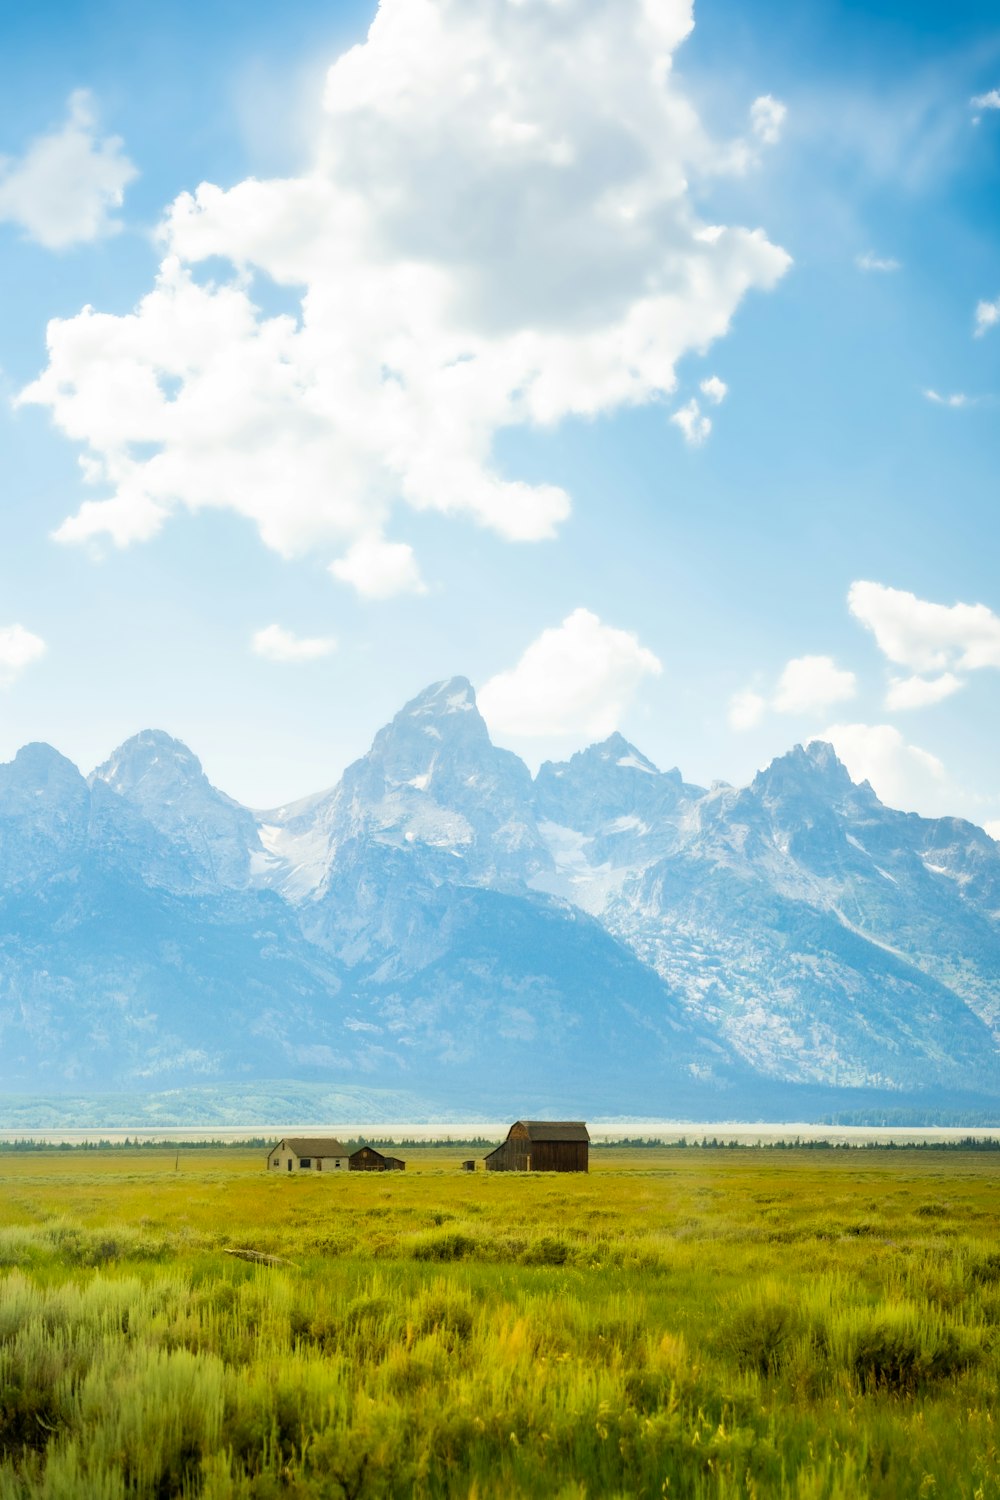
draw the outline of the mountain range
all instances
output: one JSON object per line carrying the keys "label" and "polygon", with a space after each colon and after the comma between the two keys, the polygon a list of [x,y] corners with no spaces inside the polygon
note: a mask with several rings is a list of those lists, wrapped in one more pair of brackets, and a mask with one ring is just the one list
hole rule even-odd
{"label": "mountain range", "polygon": [[662,770],[618,734],[532,776],[519,757],[492,744],[469,682],[453,677],[408,702],[332,789],[266,813],[245,808],[211,785],[189,748],[158,730],[138,733],[87,777],[49,745],[31,744],[0,770],[0,1087],[15,1094],[178,1088],[289,1079],[416,1096],[462,1113],[538,1110],[703,1118],[835,1107],[837,1099],[1000,1099],[1000,843],[960,818],[927,819],[886,808],[867,783],[856,785],[827,743],[796,746],[743,787],[702,788]]}

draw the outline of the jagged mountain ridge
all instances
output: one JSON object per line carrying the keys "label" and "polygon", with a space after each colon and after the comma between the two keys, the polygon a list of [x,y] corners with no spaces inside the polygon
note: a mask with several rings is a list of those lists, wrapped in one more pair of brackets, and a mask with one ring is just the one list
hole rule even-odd
{"label": "jagged mountain ridge", "polygon": [[[742,788],[703,789],[658,768],[619,734],[531,777],[518,757],[493,745],[468,681],[435,683],[405,706],[332,790],[256,816],[211,786],[188,747],[155,730],[132,737],[86,780],[53,749],[29,746],[0,771],[0,1026],[4,1057],[21,1056],[19,1079],[32,1088],[44,1053],[53,1080],[69,1050],[79,1078],[269,1076],[309,1073],[391,1088],[528,1087],[537,1099],[557,1080],[662,1112],[689,1086],[753,1091],[752,1078],[841,1086],[999,1091],[996,1034],[1000,1003],[1000,847],[970,823],[897,813],[852,781],[829,746],[795,747]],[[185,960],[167,963],[172,922]],[[126,1062],[109,1072],[109,1051]]]}

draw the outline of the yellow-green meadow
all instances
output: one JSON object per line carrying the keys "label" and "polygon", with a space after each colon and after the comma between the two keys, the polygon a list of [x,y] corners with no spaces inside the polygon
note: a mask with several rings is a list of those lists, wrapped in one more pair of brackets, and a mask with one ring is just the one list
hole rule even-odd
{"label": "yellow-green meadow", "polygon": [[[405,1174],[266,1175],[263,1150],[2,1152],[0,1160],[0,1500],[116,1500],[181,1496],[262,1500],[392,1496],[700,1496],[1000,1498],[997,1395],[1000,1370],[1000,1154],[988,1151],[594,1149],[589,1176],[461,1173],[465,1147],[404,1149]],[[227,1253],[237,1248],[274,1258],[264,1265]]]}

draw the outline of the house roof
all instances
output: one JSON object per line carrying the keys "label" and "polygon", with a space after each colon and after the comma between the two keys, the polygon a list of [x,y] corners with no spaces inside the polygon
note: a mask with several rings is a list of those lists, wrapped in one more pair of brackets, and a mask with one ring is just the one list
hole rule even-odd
{"label": "house roof", "polygon": [[529,1139],[534,1142],[589,1142],[589,1135],[585,1122],[579,1121],[518,1121],[527,1130]]}
{"label": "house roof", "polygon": [[348,1152],[337,1139],[328,1137],[321,1138],[284,1138],[278,1145],[284,1145],[300,1157],[305,1156],[327,1157],[348,1156]]}

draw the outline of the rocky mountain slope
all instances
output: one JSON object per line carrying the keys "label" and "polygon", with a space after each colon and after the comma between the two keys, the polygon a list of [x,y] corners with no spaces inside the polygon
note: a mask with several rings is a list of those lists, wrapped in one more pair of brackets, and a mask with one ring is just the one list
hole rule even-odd
{"label": "rocky mountain slope", "polygon": [[700,788],[655,765],[618,734],[532,776],[517,757],[492,745],[467,680],[432,685],[405,706],[331,791],[258,815],[211,786],[190,749],[156,730],[135,735],[87,779],[49,746],[27,746],[0,774],[0,1085],[22,1091],[290,1077],[412,1091],[465,1108],[487,1098],[510,1107],[583,1104],[593,1113],[765,1110],[783,1089],[923,1091],[921,1096],[1000,1095],[1000,846],[972,824],[896,813],[851,779],[828,745],[797,746],[743,788]]}

